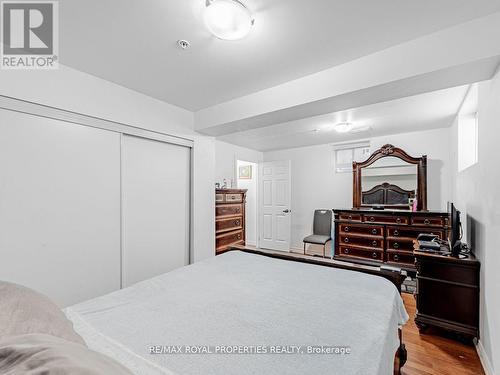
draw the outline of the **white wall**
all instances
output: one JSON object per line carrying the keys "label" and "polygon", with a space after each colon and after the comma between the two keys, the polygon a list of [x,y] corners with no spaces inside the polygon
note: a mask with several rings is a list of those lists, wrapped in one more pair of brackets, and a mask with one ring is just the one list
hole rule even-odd
{"label": "white wall", "polygon": [[[313,211],[319,208],[352,208],[352,173],[335,173],[333,148],[331,144],[267,152],[264,153],[264,161],[283,160],[292,160],[292,187],[291,191],[292,201],[292,220],[291,229],[292,233],[291,246],[297,248],[302,248],[302,239],[307,235],[312,233]],[[371,138],[371,148],[374,150],[385,144],[390,143],[407,151],[410,155],[417,156],[427,153],[428,161],[428,207],[432,210],[445,209],[451,194],[450,156],[449,128]]]}
{"label": "white wall", "polygon": [[247,189],[246,200],[246,209],[245,211],[246,215],[245,225],[246,243],[247,245],[256,246],[257,242],[257,214],[258,206],[257,208],[258,180],[258,164],[245,161],[237,160],[237,171],[239,167],[248,165],[252,167],[252,175],[250,179],[242,179],[237,176],[237,187],[240,189]]}
{"label": "white wall", "polygon": [[479,142],[478,163],[458,173],[457,147],[458,124],[456,120],[450,131],[453,144],[451,156],[454,185],[453,194],[453,199],[458,209],[462,211],[462,222],[467,221],[467,240],[471,246],[477,258],[481,261],[480,316],[480,339],[478,347],[483,364],[488,374],[500,374],[500,274],[498,268],[500,264],[500,252],[498,248],[498,235],[500,231],[500,209],[498,197],[500,190],[500,170],[498,166],[500,138],[500,72],[497,72],[493,80],[479,83],[479,115],[478,128]]}
{"label": "white wall", "polygon": [[208,258],[215,255],[215,216],[214,212],[215,208],[214,180],[215,162],[215,141],[212,137],[196,136],[193,157],[193,215],[192,220],[193,224],[192,239],[192,258],[194,262]]}
{"label": "white wall", "polygon": [[263,152],[257,151],[216,140],[215,143],[215,182],[222,183],[225,178],[229,188],[232,181],[232,187],[236,187],[236,160],[242,160],[257,163],[261,162],[263,159]]}
{"label": "white wall", "polygon": [[0,70],[0,95],[7,96],[62,109],[152,130],[169,133],[173,135],[193,135],[193,114],[189,111],[147,96],[110,82],[80,71],[60,65],[59,70]]}

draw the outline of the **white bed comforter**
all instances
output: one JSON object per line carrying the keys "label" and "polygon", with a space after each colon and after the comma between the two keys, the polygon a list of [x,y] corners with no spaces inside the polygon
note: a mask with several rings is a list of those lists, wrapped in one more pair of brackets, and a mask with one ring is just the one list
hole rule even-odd
{"label": "white bed comforter", "polygon": [[[137,284],[125,289],[69,307],[65,311],[77,331],[93,349],[114,357],[138,375],[177,374],[271,374],[392,375],[394,355],[399,344],[397,328],[405,323],[408,317],[398,291],[390,282],[382,278],[356,272],[275,259],[236,251],[185,267]],[[329,354],[150,354],[151,345],[205,345],[209,346],[232,345],[256,346],[275,345],[296,345],[304,348],[308,345],[349,346],[352,353],[343,355]]]}

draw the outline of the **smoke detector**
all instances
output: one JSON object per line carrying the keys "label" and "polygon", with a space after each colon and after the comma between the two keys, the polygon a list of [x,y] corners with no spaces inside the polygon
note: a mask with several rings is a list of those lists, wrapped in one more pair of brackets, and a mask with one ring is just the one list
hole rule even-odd
{"label": "smoke detector", "polygon": [[177,41],[177,45],[184,50],[189,48],[190,46],[190,42],[186,40],[182,40],[182,39]]}

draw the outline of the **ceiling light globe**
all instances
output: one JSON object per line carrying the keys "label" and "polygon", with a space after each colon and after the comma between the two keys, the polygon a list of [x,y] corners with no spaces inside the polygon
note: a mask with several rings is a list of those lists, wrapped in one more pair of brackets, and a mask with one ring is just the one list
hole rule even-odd
{"label": "ceiling light globe", "polygon": [[242,4],[235,0],[212,0],[205,9],[204,18],[206,26],[215,37],[225,40],[238,40],[243,38],[248,35],[253,23],[252,13]]}
{"label": "ceiling light globe", "polygon": [[334,128],[337,132],[342,133],[346,133],[350,131],[353,127],[353,124],[348,122],[340,122],[342,123],[337,123]]}

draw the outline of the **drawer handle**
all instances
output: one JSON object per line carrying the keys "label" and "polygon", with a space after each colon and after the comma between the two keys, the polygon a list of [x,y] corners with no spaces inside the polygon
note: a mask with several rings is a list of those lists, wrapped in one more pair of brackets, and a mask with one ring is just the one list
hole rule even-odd
{"label": "drawer handle", "polygon": [[396,218],[396,222],[399,223],[401,223],[401,218],[397,217],[399,218]]}
{"label": "drawer handle", "polygon": [[236,212],[239,213],[240,212],[240,208],[238,208],[240,207],[236,208]]}
{"label": "drawer handle", "polygon": [[237,226],[241,225],[240,224],[240,221],[238,220],[237,220],[233,223]]}
{"label": "drawer handle", "polygon": [[352,220],[352,215],[349,215],[348,218],[350,220]]}
{"label": "drawer handle", "polygon": [[345,248],[347,249],[344,249],[344,253],[347,254],[349,253],[349,249]]}
{"label": "drawer handle", "polygon": [[237,237],[239,239],[241,239],[241,234],[238,234]]}
{"label": "drawer handle", "polygon": [[395,242],[393,245],[394,248],[397,249],[399,248],[399,243]]}
{"label": "drawer handle", "polygon": [[372,215],[369,219],[371,222],[375,221],[375,219]]}
{"label": "drawer handle", "polygon": [[345,232],[349,232],[349,228],[347,225],[344,229]]}
{"label": "drawer handle", "polygon": [[399,235],[399,231],[397,230],[398,229],[394,230],[394,234],[393,232],[394,236],[398,236]]}
{"label": "drawer handle", "polygon": [[372,229],[372,234],[375,234],[373,235],[377,234],[377,229]]}
{"label": "drawer handle", "polygon": [[349,238],[345,237],[347,238],[344,238],[344,242],[347,243],[349,243]]}
{"label": "drawer handle", "polygon": [[429,219],[425,219],[424,222],[424,224],[428,225],[429,223],[430,225],[430,220]]}
{"label": "drawer handle", "polygon": [[372,253],[372,258],[376,259],[378,256],[379,255],[375,252]]}
{"label": "drawer handle", "polygon": [[398,261],[399,259],[399,257],[396,253],[393,258],[394,258],[395,261]]}
{"label": "drawer handle", "polygon": [[377,244],[378,244],[376,240],[373,240],[372,243],[373,246],[377,246]]}

